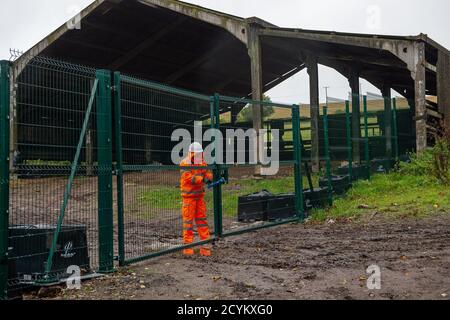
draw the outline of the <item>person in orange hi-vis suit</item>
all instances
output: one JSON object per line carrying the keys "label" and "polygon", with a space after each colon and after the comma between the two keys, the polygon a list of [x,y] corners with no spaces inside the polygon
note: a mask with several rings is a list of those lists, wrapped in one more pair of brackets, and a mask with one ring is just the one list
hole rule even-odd
{"label": "person in orange hi-vis suit", "polygon": [[[181,169],[181,190],[182,200],[183,236],[184,244],[192,244],[194,240],[194,220],[195,222],[200,240],[204,241],[210,239],[210,231],[207,218],[206,205],[204,198],[205,194],[205,185],[213,181],[213,174],[209,171],[204,169],[194,170],[191,168],[185,170]],[[204,159],[203,148],[199,143],[195,142],[189,146],[189,155],[181,162],[180,167],[207,167]],[[211,248],[207,246],[203,246],[200,250],[200,255],[208,257],[211,256]],[[183,251],[184,255],[190,256],[194,255],[194,249],[187,249]]]}

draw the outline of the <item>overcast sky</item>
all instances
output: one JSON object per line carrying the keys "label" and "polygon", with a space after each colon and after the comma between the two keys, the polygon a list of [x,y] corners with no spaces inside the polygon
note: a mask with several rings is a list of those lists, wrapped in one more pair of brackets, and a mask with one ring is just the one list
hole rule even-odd
{"label": "overcast sky", "polygon": [[[257,16],[279,26],[348,32],[402,35],[414,35],[425,33],[446,47],[450,49],[450,23],[448,15],[450,11],[450,1],[443,0],[317,0],[190,0],[189,2],[243,17]],[[88,0],[0,0],[0,59],[9,59],[9,47],[25,51],[42,39],[93,1]],[[269,92],[272,100],[290,103],[307,102],[309,98],[308,80],[306,70]],[[321,101],[326,97],[323,88],[328,85],[330,97],[345,98],[349,90],[347,81],[334,71],[325,67],[320,67]],[[362,91],[378,92],[374,87],[362,80]]]}

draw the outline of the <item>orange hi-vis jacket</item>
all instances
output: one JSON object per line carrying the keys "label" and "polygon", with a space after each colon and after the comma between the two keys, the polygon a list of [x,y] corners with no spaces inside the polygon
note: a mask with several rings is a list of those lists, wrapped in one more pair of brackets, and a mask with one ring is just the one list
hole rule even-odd
{"label": "orange hi-vis jacket", "polygon": [[[205,241],[210,239],[210,231],[207,216],[207,207],[204,199],[205,193],[205,183],[213,180],[213,176],[211,172],[201,167],[205,167],[208,165],[203,160],[197,164],[194,163],[194,153],[190,153],[188,157],[181,162],[181,193],[183,200],[182,207],[183,229],[183,240],[185,244],[192,244],[194,240],[194,222],[195,222],[200,240]],[[200,250],[200,254],[203,256],[211,256],[211,248],[208,246],[203,246]],[[194,249],[185,249],[183,253],[190,256],[194,254]],[[199,167],[199,169],[195,169],[195,167]]]}
{"label": "orange hi-vis jacket", "polygon": [[[181,178],[180,182],[181,188],[181,194],[183,198],[203,198],[205,194],[205,182],[213,182],[213,174],[209,171],[205,169],[200,169],[196,170],[191,168],[185,170],[181,169]],[[180,165],[182,167],[206,167],[207,165],[203,159],[201,164],[194,164],[194,154],[190,153],[188,157],[183,160]]]}

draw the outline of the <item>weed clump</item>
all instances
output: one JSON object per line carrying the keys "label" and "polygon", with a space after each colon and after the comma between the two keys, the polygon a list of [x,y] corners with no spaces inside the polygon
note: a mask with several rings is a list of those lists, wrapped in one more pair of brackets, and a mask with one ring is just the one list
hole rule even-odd
{"label": "weed clump", "polygon": [[432,170],[433,174],[437,179],[441,183],[445,185],[450,185],[450,130],[446,129],[436,138],[436,144],[432,150],[433,160],[433,165]]}
{"label": "weed clump", "polygon": [[436,137],[436,141],[435,146],[419,154],[415,154],[413,153],[409,154],[410,161],[408,162],[398,164],[397,173],[404,175],[411,175],[424,177],[424,179],[433,179],[433,182],[446,185],[450,185],[450,131],[449,130]]}

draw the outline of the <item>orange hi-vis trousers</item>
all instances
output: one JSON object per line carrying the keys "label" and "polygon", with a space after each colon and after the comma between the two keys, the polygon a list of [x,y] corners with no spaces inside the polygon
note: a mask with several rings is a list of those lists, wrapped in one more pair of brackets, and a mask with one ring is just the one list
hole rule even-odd
{"label": "orange hi-vis trousers", "polygon": [[[185,197],[183,200],[182,214],[183,222],[183,236],[184,244],[192,244],[194,240],[194,224],[196,225],[198,234],[201,241],[210,240],[210,231],[209,227],[206,213],[207,213],[204,197],[194,198],[189,198]],[[203,256],[211,256],[211,249],[207,246],[203,246],[200,250],[200,254]],[[195,250],[191,249],[187,249],[183,251],[185,255],[193,255]]]}

